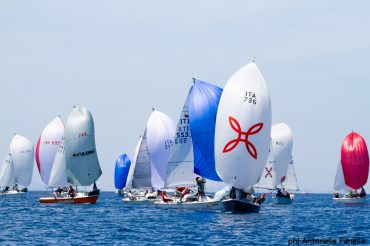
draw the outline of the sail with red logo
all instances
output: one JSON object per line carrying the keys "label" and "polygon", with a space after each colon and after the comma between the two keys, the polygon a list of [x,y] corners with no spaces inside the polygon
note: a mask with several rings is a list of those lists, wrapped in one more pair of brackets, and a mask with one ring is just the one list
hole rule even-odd
{"label": "sail with red logo", "polygon": [[342,145],[341,150],[341,160],[343,171],[345,183],[348,186],[354,189],[360,189],[366,184],[368,176],[369,170],[369,156],[365,140],[356,132],[351,132],[345,139]]}
{"label": "sail with red logo", "polygon": [[235,193],[240,197],[237,199],[231,199],[228,201],[223,201],[224,207],[227,212],[259,212],[259,205],[253,204],[251,199],[243,199],[247,195],[245,189],[254,185],[258,182],[268,157],[270,143],[271,125],[271,105],[269,91],[266,83],[260,71],[255,63],[251,62],[233,74],[226,84],[220,99],[216,120],[215,137],[215,152],[216,170],[219,177],[227,184],[233,187],[237,192],[231,192],[233,198]]}

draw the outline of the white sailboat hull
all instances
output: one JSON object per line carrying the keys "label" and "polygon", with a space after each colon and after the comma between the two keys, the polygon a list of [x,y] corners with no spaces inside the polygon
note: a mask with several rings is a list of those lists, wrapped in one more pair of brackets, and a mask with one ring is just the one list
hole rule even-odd
{"label": "white sailboat hull", "polygon": [[20,195],[24,195],[27,193],[25,192],[13,190],[10,191],[2,192],[0,192],[0,196],[5,196]]}
{"label": "white sailboat hull", "polygon": [[339,198],[333,198],[333,200],[334,202],[350,204],[364,204],[366,201],[366,197],[358,197],[352,198],[343,197]]}

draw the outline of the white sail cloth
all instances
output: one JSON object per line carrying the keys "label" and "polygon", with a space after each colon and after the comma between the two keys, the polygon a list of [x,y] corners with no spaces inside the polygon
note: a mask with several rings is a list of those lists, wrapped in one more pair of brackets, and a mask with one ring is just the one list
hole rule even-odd
{"label": "white sail cloth", "polygon": [[86,186],[93,184],[100,177],[102,173],[97,155],[95,143],[94,123],[90,112],[85,107],[75,107],[68,117],[65,129],[65,140],[64,138],[67,178],[68,182],[75,185]]}
{"label": "white sail cloth", "polygon": [[49,181],[55,157],[58,149],[61,143],[64,135],[64,125],[60,117],[57,117],[51,121],[43,130],[39,138],[36,148],[35,158],[39,171],[41,179],[45,185],[49,185]]}
{"label": "white sail cloth", "polygon": [[242,189],[254,185],[258,182],[267,159],[268,155],[271,130],[271,106],[268,88],[262,75],[254,62],[252,62],[238,70],[228,81],[224,89],[219,103],[216,121],[215,140],[215,150],[216,170],[220,178],[227,184]]}
{"label": "white sail cloth", "polygon": [[157,190],[164,188],[166,174],[168,163],[169,156],[171,152],[171,145],[175,132],[176,127],[174,121],[168,115],[156,110],[154,110],[149,118],[147,125],[147,142],[149,157],[151,164],[151,183],[153,188]]}
{"label": "white sail cloth", "polygon": [[166,188],[170,188],[190,186],[196,186],[196,178],[197,176],[194,172],[194,163],[193,146],[189,123],[189,97],[193,87],[191,87],[188,94],[178,121],[177,128],[174,141],[171,147],[171,153],[168,165],[165,186]]}
{"label": "white sail cloth", "polygon": [[272,147],[274,158],[275,163],[276,179],[277,184],[281,184],[285,180],[292,152],[293,140],[292,132],[288,125],[284,123],[280,123],[272,126],[271,131],[271,137]]}

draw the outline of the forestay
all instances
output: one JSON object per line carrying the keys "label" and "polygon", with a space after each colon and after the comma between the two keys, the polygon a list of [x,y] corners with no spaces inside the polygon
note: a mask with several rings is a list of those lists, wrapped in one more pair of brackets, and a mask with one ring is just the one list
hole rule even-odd
{"label": "forestay", "polygon": [[262,75],[254,62],[253,62],[238,70],[229,80],[224,89],[220,100],[216,119],[215,142],[215,153],[216,169],[219,176],[224,182],[237,188],[243,189],[254,185],[258,182],[266,162],[268,156],[271,128],[271,107],[269,91]]}

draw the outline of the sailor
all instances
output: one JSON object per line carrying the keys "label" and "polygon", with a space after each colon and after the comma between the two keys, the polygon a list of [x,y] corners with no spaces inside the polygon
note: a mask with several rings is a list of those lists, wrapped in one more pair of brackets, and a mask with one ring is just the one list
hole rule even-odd
{"label": "sailor", "polygon": [[162,201],[166,203],[170,201],[172,201],[172,199],[168,197],[165,191],[163,191],[162,194]]}
{"label": "sailor", "polygon": [[276,197],[278,197],[283,196],[283,195],[280,188],[278,188],[277,191]]}
{"label": "sailor", "polygon": [[69,188],[68,195],[73,198],[75,195],[75,191],[71,185]]}
{"label": "sailor", "polygon": [[183,189],[180,195],[180,200],[179,201],[181,202],[185,195],[186,195],[190,193],[190,189],[187,187],[184,189]]}
{"label": "sailor", "polygon": [[18,189],[18,185],[16,183],[13,187],[13,190],[18,191],[20,191]]}
{"label": "sailor", "polygon": [[196,177],[196,181],[198,186],[198,197],[205,195],[205,183],[206,183],[205,179],[200,177]]}
{"label": "sailor", "polygon": [[365,197],[366,195],[366,193],[363,187],[362,187],[360,192],[359,197]]}
{"label": "sailor", "polygon": [[96,183],[97,182],[94,182],[93,189],[94,190],[98,190]]}
{"label": "sailor", "polygon": [[230,191],[230,199],[236,199],[236,191],[235,187],[232,187]]}
{"label": "sailor", "polygon": [[258,198],[256,199],[255,203],[261,205],[265,200],[265,194],[263,194]]}
{"label": "sailor", "polygon": [[289,197],[289,194],[285,189],[284,187],[281,192],[283,196],[288,197]]}
{"label": "sailor", "polygon": [[334,196],[335,198],[339,198],[339,193],[338,192],[334,192]]}

